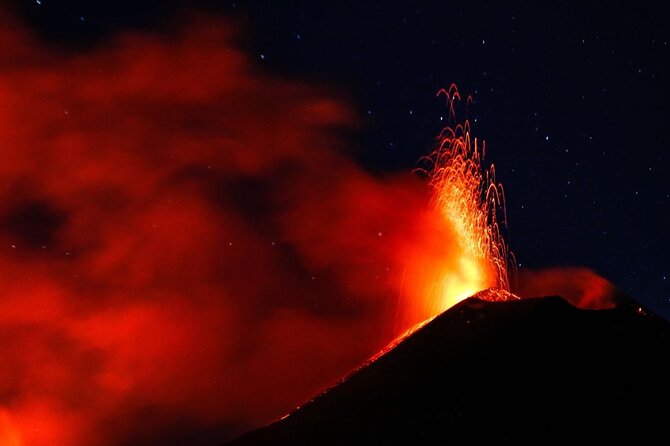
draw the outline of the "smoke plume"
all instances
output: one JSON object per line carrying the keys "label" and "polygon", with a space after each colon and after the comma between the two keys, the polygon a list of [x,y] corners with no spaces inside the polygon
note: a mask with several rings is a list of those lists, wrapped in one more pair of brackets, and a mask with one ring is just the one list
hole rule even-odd
{"label": "smoke plume", "polygon": [[228,23],[199,19],[173,35],[126,34],[81,55],[43,46],[15,26],[3,28],[0,64],[0,322],[0,438],[3,444],[25,446],[107,444],[190,444],[201,437],[215,443],[247,428],[274,419],[338,378],[394,337],[399,294],[421,293],[416,286],[401,286],[406,260],[415,251],[436,257],[449,246],[448,233],[432,231],[425,184],[408,174],[383,178],[369,175],[345,154],[351,150],[341,131],[358,125],[349,105],[325,90],[263,74],[231,43],[234,35]]}

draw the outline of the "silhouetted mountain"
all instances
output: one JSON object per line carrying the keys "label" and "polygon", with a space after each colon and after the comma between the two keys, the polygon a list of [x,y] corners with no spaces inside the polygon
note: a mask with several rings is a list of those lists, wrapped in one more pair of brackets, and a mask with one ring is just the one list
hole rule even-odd
{"label": "silhouetted mountain", "polygon": [[543,444],[560,440],[574,443],[589,440],[622,442],[626,444],[665,443],[670,399],[670,324],[630,302],[610,310],[579,310],[557,296],[492,303],[471,297],[434,319],[377,360],[358,370],[284,419],[235,439],[229,446],[261,445],[442,444]]}

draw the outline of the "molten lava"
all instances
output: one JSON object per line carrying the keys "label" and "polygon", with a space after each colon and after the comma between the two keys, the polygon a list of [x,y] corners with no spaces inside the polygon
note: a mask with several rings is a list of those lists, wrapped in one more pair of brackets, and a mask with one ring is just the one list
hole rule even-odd
{"label": "molten lava", "polygon": [[[463,123],[445,127],[439,135],[436,149],[423,160],[428,166],[419,170],[428,175],[433,189],[433,201],[436,211],[437,225],[443,225],[450,234],[450,246],[438,263],[443,266],[428,273],[433,275],[433,281],[426,293],[423,305],[410,304],[410,312],[416,320],[424,320],[440,313],[464,299],[480,291],[493,287],[506,291],[510,288],[508,270],[510,254],[500,231],[500,224],[506,224],[504,191],[502,185],[496,182],[494,165],[485,169],[482,164],[485,144],[480,145],[477,139],[471,137],[470,124],[467,120]],[[448,90],[441,89],[437,94],[446,96],[450,116],[454,117],[456,101],[461,99],[457,88],[453,83]],[[511,294],[491,293],[496,296],[512,296]]]}

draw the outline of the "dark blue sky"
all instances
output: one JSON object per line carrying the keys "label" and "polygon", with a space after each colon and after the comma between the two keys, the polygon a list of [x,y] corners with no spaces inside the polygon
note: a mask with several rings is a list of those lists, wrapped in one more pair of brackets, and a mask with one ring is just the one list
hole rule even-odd
{"label": "dark blue sky", "polygon": [[[670,6],[585,6],[580,2],[544,2],[535,5],[494,2],[402,2],[226,1],[201,1],[190,4],[209,13],[240,17],[245,24],[239,43],[271,72],[337,88],[349,97],[366,123],[353,137],[362,166],[378,173],[412,169],[421,155],[427,154],[445,116],[444,102],[435,98],[436,91],[455,82],[463,93],[473,95],[475,103],[470,113],[474,133],[487,141],[487,160],[495,163],[507,193],[509,241],[522,267],[583,266],[593,268],[643,304],[670,318],[670,193],[667,119],[669,114]],[[18,3],[21,16],[50,42],[83,51],[120,28],[159,27],[178,20],[186,4],[178,1],[104,2],[41,0]]]}

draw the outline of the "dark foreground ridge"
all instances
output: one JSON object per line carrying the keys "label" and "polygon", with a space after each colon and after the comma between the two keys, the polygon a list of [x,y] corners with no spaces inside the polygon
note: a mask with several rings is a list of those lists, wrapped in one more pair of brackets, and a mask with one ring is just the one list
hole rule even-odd
{"label": "dark foreground ridge", "polygon": [[379,359],[354,373],[340,383],[283,419],[232,441],[229,446],[259,445],[438,444],[515,444],[531,442],[541,444],[561,439],[576,443],[587,439],[628,444],[655,443],[668,436],[667,420],[670,391],[670,324],[629,302],[609,310],[579,310],[557,296],[504,302],[489,302],[474,298],[468,299],[439,316]]}

